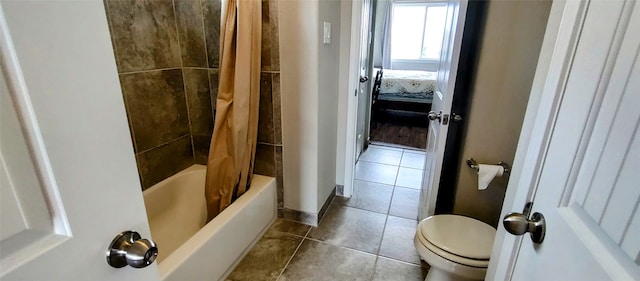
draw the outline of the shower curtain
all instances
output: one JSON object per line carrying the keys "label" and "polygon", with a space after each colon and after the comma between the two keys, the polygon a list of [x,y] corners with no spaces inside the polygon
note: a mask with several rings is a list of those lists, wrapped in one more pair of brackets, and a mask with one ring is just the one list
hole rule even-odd
{"label": "shower curtain", "polygon": [[257,137],[260,89],[261,47],[261,21],[262,17],[261,0],[229,0],[224,10],[220,36],[221,40],[219,85],[213,135],[208,159],[205,192],[208,214],[208,221],[212,219],[247,190],[251,180],[255,156]]}
{"label": "shower curtain", "polygon": [[382,69],[391,69],[391,27],[393,12],[393,0],[386,0],[388,1],[383,1],[381,5],[384,10],[383,30],[382,43]]}

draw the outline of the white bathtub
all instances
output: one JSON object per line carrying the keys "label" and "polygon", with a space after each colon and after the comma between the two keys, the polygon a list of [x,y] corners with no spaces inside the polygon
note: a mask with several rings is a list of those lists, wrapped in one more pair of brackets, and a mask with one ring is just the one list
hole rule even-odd
{"label": "white bathtub", "polygon": [[194,165],[149,188],[143,192],[152,238],[157,244],[159,249],[158,264],[162,280],[219,280],[226,277],[235,264],[244,256],[266,229],[276,218],[276,183],[274,178],[255,175],[248,191],[205,226],[206,210],[204,196],[204,187],[206,166]]}

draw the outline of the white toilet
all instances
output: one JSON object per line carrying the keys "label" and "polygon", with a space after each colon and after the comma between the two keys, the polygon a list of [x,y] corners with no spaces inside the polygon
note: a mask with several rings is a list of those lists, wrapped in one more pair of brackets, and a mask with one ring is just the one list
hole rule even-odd
{"label": "white toilet", "polygon": [[435,215],[422,220],[418,225],[414,239],[414,244],[421,258],[431,266],[425,281],[452,281],[475,280],[484,280],[486,273],[496,231],[493,227],[483,222],[468,217],[457,215]]}

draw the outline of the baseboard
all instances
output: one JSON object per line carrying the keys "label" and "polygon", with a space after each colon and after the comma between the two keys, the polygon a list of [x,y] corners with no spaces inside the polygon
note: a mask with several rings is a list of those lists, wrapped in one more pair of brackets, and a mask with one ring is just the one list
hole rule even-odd
{"label": "baseboard", "polygon": [[302,211],[289,209],[285,208],[281,209],[278,209],[278,216],[283,218],[289,220],[313,226],[318,226],[319,223],[324,216],[334,198],[335,198],[337,190],[337,185],[328,196],[320,209],[319,213],[310,213]]}
{"label": "baseboard", "polygon": [[290,220],[293,221],[312,226],[317,226],[318,224],[318,214],[310,213],[302,211],[284,208],[283,211],[283,216],[286,220]]}
{"label": "baseboard", "polygon": [[334,198],[335,198],[336,194],[337,187],[334,187],[334,188],[329,194],[320,210],[318,214],[318,225],[324,216]]}

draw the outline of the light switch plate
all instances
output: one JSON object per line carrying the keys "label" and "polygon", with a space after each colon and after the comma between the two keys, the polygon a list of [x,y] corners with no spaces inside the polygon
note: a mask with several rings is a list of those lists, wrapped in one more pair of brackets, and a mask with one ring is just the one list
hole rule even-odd
{"label": "light switch plate", "polygon": [[331,42],[331,23],[329,22],[324,22],[324,30],[323,43],[326,44],[330,44]]}

